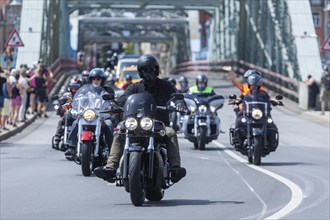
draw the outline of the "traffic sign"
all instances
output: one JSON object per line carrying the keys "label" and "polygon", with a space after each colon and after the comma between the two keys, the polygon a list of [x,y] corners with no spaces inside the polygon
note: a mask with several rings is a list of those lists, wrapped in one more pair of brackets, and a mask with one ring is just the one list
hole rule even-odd
{"label": "traffic sign", "polygon": [[10,36],[7,41],[5,45],[7,47],[24,47],[23,41],[21,39],[19,35],[19,34],[15,28],[10,35]]}
{"label": "traffic sign", "polygon": [[322,51],[330,51],[330,34],[329,34],[326,40],[322,43],[321,48]]}

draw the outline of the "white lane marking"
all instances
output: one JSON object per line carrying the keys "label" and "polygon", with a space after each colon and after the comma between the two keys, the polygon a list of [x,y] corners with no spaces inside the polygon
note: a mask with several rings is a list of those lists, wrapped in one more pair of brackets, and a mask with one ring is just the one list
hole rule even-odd
{"label": "white lane marking", "polygon": [[248,164],[246,160],[231,151],[227,150],[225,146],[217,141],[213,142],[226,153],[230,156],[239,161],[243,163],[251,168],[270,176],[288,186],[291,191],[291,199],[287,205],[282,208],[282,209],[270,216],[264,219],[268,220],[275,219],[279,219],[290,213],[292,211],[299,206],[303,199],[303,193],[300,187],[299,186],[288,179],[270,171],[258,166],[252,164]]}
{"label": "white lane marking", "polygon": [[232,166],[228,161],[229,160],[225,159],[223,155],[218,151],[216,152],[221,156],[223,160],[227,165],[229,167],[240,177],[244,184],[248,187],[251,192],[255,195],[262,205],[262,210],[259,217],[258,216],[257,220],[262,219],[262,218],[266,212],[267,208],[267,206],[265,202],[248,182],[239,172],[239,171]]}

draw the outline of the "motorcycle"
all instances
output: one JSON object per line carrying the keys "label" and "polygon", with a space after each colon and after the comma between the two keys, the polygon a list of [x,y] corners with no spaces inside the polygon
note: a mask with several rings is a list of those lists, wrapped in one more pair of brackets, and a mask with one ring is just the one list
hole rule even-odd
{"label": "motorcycle", "polygon": [[217,139],[220,133],[222,132],[220,128],[221,126],[220,118],[218,117],[216,112],[223,107],[224,99],[223,95],[218,95],[210,96],[206,94],[189,94],[184,94],[184,99],[187,104],[190,114],[188,114],[183,117],[183,121],[182,128],[185,138],[194,143],[194,148],[196,149],[205,150],[205,146],[213,140]]}
{"label": "motorcycle", "polygon": [[72,121],[69,115],[72,106],[71,105],[72,97],[70,96],[64,96],[60,98],[58,95],[54,95],[56,96],[52,97],[54,109],[56,110],[56,114],[63,118],[63,122],[61,128],[61,135],[60,140],[58,146],[57,145],[56,136],[55,134],[52,138],[52,148],[58,150],[64,151],[66,150],[68,145],[67,141],[68,135],[71,129]]}
{"label": "motorcycle", "polygon": [[[257,165],[261,165],[261,158],[276,150],[279,140],[279,134],[277,128],[273,123],[273,120],[270,116],[270,108],[269,104],[276,106],[283,106],[282,100],[284,96],[277,95],[275,100],[270,100],[270,102],[258,101],[254,97],[251,99],[255,101],[245,101],[246,109],[243,113],[243,117],[239,120],[247,127],[241,128],[232,126],[229,133],[230,135],[230,144],[234,146],[237,151],[244,155],[248,157],[248,162]],[[228,97],[232,100],[228,103],[235,106],[234,111],[239,112],[239,105],[243,103],[242,98],[237,100],[236,95],[231,95]],[[273,142],[269,142],[270,139]],[[243,146],[240,144],[243,143]]]}
{"label": "motorcycle", "polygon": [[119,170],[120,174],[116,177],[117,186],[124,186],[126,192],[130,193],[130,198],[133,205],[140,206],[144,203],[146,197],[150,201],[160,201],[164,195],[164,191],[172,185],[170,172],[165,141],[166,128],[163,122],[155,119],[155,114],[158,109],[172,111],[176,111],[174,106],[170,106],[170,101],[179,100],[183,100],[182,94],[177,93],[172,95],[171,99],[166,106],[158,106],[152,96],[147,93],[132,94],[127,100],[124,107],[124,120],[119,124],[120,128],[115,135],[123,135],[125,138],[125,143],[124,152],[120,162]]}
{"label": "motorcycle", "polygon": [[82,89],[78,90],[74,97],[72,107],[71,113],[78,121],[78,145],[76,149],[76,155],[74,159],[76,163],[81,165],[82,173],[85,176],[90,176],[93,170],[97,167],[105,165],[108,157],[111,146],[106,145],[105,136],[102,128],[106,127],[105,120],[110,115],[102,112],[111,105],[111,102],[106,102],[109,100],[113,100],[115,96],[108,94],[101,96],[95,93],[89,92],[86,94],[81,94],[87,90]]}

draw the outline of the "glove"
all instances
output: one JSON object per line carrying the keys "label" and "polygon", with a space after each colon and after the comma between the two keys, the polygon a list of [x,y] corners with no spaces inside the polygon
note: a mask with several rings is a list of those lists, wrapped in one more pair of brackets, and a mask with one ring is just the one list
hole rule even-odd
{"label": "glove", "polygon": [[184,103],[182,102],[178,102],[176,106],[176,110],[182,112],[186,111],[186,107]]}
{"label": "glove", "polygon": [[270,100],[270,102],[273,106],[277,106],[279,103],[278,102],[274,100]]}

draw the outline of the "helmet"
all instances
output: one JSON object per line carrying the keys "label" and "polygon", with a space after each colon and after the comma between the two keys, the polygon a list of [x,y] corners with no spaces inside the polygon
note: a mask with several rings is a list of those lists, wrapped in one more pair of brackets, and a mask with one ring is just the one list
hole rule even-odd
{"label": "helmet", "polygon": [[102,70],[104,69],[99,68],[96,68],[92,69],[89,73],[89,74],[88,78],[90,83],[92,83],[92,78],[101,78],[102,82],[101,85],[103,85],[107,77],[104,71]]}
{"label": "helmet", "polygon": [[89,71],[87,70],[83,70],[82,73],[83,78],[84,77],[89,75]]}
{"label": "helmet", "polygon": [[184,83],[188,83],[188,81],[186,77],[182,76],[181,76],[178,81],[180,82],[178,83],[186,82]]}
{"label": "helmet", "polygon": [[248,77],[248,85],[254,85],[261,86],[262,84],[262,76],[261,78],[260,74],[252,73],[254,74],[250,74]]}
{"label": "helmet", "polygon": [[81,84],[77,83],[70,83],[68,86],[68,88],[71,94],[75,94],[77,90],[81,87]]}
{"label": "helmet", "polygon": [[170,81],[172,85],[175,86],[176,86],[176,82],[175,78],[171,77],[168,79],[169,83]]}
{"label": "helmet", "polygon": [[203,82],[204,82],[206,87],[208,80],[208,79],[206,75],[201,74],[197,76],[196,79],[196,84],[198,87],[198,83]]}
{"label": "helmet", "polygon": [[158,76],[160,72],[159,63],[157,59],[152,55],[143,55],[141,56],[140,56],[137,62],[137,69],[141,78],[144,78],[144,73],[150,71],[148,72],[152,71],[155,75],[156,76]]}
{"label": "helmet", "polygon": [[247,70],[244,74],[244,78],[248,78],[251,74],[256,74],[260,76],[261,76],[261,73],[256,70]]}
{"label": "helmet", "polygon": [[132,79],[131,75],[127,74],[126,76],[125,74],[125,80],[128,81],[132,81]]}

